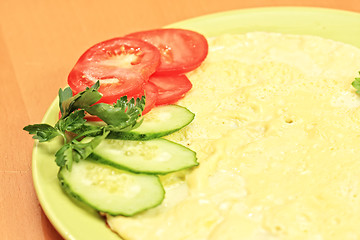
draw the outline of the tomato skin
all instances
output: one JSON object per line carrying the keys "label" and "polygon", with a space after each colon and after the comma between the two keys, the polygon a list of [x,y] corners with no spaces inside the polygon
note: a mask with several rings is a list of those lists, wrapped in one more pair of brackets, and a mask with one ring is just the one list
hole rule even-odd
{"label": "tomato skin", "polygon": [[68,83],[75,95],[87,87],[91,87],[97,80],[100,80],[100,85],[99,92],[103,94],[101,102],[110,103],[115,101],[122,96],[127,95],[133,95],[140,92],[150,75],[154,73],[160,62],[160,54],[157,48],[150,44],[137,39],[123,38],[114,38],[96,44],[90,48],[81,56],[68,76]]}
{"label": "tomato skin", "polygon": [[[156,86],[152,83],[149,82],[144,85],[144,91],[146,99],[145,103],[145,107],[143,112],[142,115],[143,115],[149,112],[155,105],[158,98],[158,90]],[[137,97],[142,97],[140,96],[139,96]]]}
{"label": "tomato skin", "polygon": [[133,95],[129,95],[128,97],[128,101],[131,98],[140,98],[145,95],[145,106],[143,111],[142,114],[143,115],[147,113],[154,107],[158,97],[158,90],[155,85],[149,82],[147,82],[143,87],[141,91]]}
{"label": "tomato skin", "polygon": [[156,102],[156,106],[157,105],[171,104],[176,102],[180,99],[184,97],[185,93],[186,93],[192,88],[192,84],[188,78],[184,75],[161,76],[154,75],[150,77],[149,82],[154,84],[157,87],[158,91],[158,97]]}
{"label": "tomato skin", "polygon": [[138,32],[126,35],[126,37],[141,39],[154,45],[160,50],[161,56],[160,64],[155,74],[158,75],[177,75],[191,71],[200,66],[203,61],[206,57],[208,53],[208,44],[206,38],[202,35],[193,31],[181,29],[173,29],[170,28],[166,29],[160,29]]}

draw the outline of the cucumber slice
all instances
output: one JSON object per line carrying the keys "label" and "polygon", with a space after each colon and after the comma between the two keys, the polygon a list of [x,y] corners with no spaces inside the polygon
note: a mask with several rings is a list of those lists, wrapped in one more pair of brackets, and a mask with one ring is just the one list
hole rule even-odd
{"label": "cucumber slice", "polygon": [[[192,167],[198,165],[196,153],[188,148],[174,142],[159,138],[161,139],[154,139],[146,141],[136,141],[113,139],[105,139],[95,148],[92,154],[92,158],[99,162],[110,165],[114,167],[140,173],[159,174],[164,174]],[[82,140],[86,142],[91,140],[91,138],[86,138]]]}
{"label": "cucumber slice", "polygon": [[144,116],[144,120],[142,124],[137,128],[131,131],[125,132],[111,132],[107,138],[115,139],[136,140],[147,140],[162,137],[170,134],[179,130],[189,124],[194,118],[195,114],[188,110],[187,108],[176,105],[168,105],[164,106],[161,106],[154,108],[148,113]]}
{"label": "cucumber slice", "polygon": [[112,215],[119,215],[130,216],[156,206],[160,204],[164,198],[164,189],[158,177],[154,175],[138,174],[128,172],[121,170],[89,160],[82,160],[77,163],[75,161],[70,172],[64,167],[59,170],[58,177],[63,188],[68,194],[85,203],[97,210]]}

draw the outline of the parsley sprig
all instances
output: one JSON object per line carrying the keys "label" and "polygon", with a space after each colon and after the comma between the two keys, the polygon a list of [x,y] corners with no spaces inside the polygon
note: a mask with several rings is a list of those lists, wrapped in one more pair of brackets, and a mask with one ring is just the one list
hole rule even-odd
{"label": "parsley sprig", "polygon": [[[354,78],[356,79],[352,82],[352,86],[357,90],[356,93],[360,95],[360,77],[358,78]],[[359,70],[359,74],[360,76],[360,72]]]}
{"label": "parsley sprig", "polygon": [[[116,132],[129,131],[139,126],[142,122],[141,114],[145,106],[145,97],[135,99],[133,98],[128,101],[127,96],[122,97],[113,105],[102,103],[94,104],[101,99],[102,94],[98,92],[100,85],[99,80],[91,87],[73,96],[72,90],[68,87],[63,90],[59,88],[59,105],[61,116],[54,126],[47,124],[35,124],[26,126],[23,129],[33,135],[33,138],[43,142],[49,141],[58,136],[62,137],[64,141],[64,145],[55,153],[55,162],[60,167],[65,166],[70,171],[74,161],[77,162],[82,159],[86,159],[107,135],[112,131]],[[94,125],[86,125],[85,112],[97,116],[107,124],[102,126]],[[95,136],[91,141],[84,143],[79,140],[87,136]],[[69,137],[69,132],[76,133],[75,137]]]}
{"label": "parsley sprig", "polygon": [[[351,84],[356,90],[356,93],[360,95],[360,77],[356,78],[355,79]],[[360,72],[359,70],[359,74],[360,76]]]}

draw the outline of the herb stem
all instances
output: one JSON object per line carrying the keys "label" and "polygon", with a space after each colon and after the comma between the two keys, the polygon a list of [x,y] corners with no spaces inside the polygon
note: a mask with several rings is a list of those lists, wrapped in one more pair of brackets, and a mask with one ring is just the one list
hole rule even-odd
{"label": "herb stem", "polygon": [[65,133],[57,129],[58,132],[62,137],[64,141],[64,144],[67,144],[68,142],[67,138],[66,137]]}
{"label": "herb stem", "polygon": [[81,134],[77,135],[74,139],[76,140],[82,137],[87,136],[94,133],[100,132],[103,130],[101,129],[94,129],[92,130],[91,130],[84,132]]}

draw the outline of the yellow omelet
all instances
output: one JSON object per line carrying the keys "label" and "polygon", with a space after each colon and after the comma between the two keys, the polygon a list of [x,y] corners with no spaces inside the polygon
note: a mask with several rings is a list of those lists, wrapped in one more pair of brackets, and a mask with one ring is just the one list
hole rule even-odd
{"label": "yellow omelet", "polygon": [[200,166],[190,169],[160,177],[166,191],[165,201],[159,206],[133,217],[106,217],[111,229],[127,240],[285,240],[360,239],[360,99],[351,84],[360,69],[360,50],[352,46],[318,37],[257,32],[240,35],[225,35],[209,39],[209,55],[200,68],[188,74],[194,88],[178,104],[186,107],[196,114],[194,121],[183,129],[167,137],[196,151]]}

